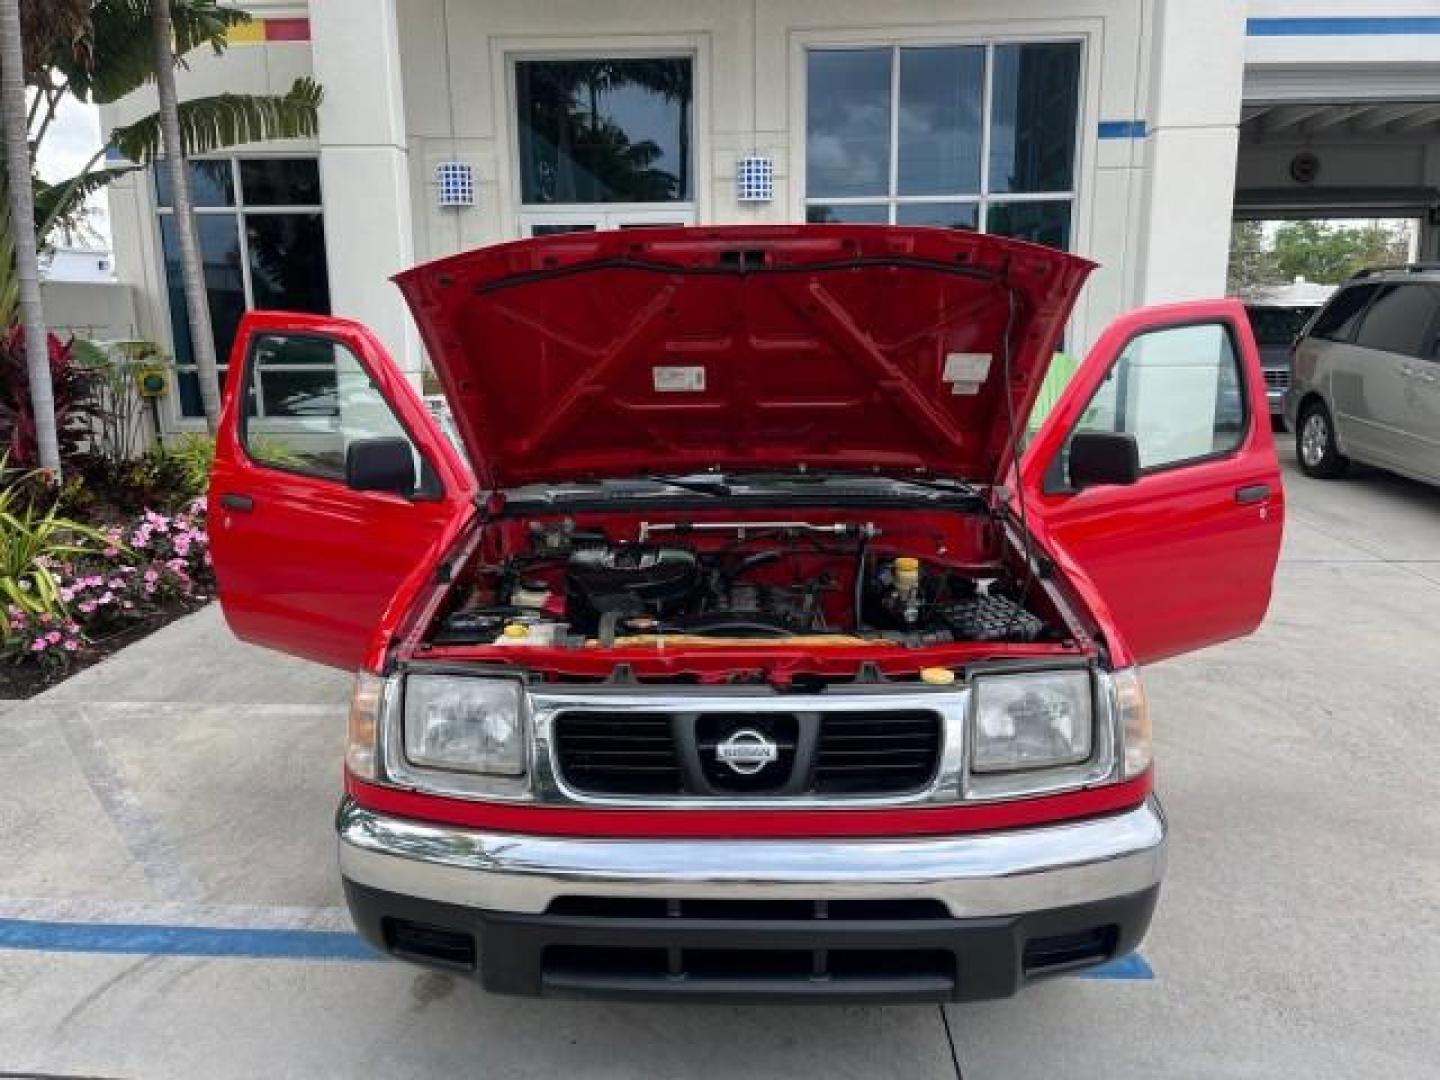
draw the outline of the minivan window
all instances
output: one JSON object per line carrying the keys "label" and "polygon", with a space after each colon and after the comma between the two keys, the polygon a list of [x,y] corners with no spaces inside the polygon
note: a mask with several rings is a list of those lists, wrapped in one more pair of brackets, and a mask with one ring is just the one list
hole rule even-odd
{"label": "minivan window", "polygon": [[1440,308],[1435,292],[1424,284],[1388,284],[1382,286],[1366,312],[1355,340],[1356,344],[1364,347],[1417,358],[1421,356],[1423,344]]}
{"label": "minivan window", "polygon": [[1373,284],[1364,284],[1341,289],[1317,319],[1310,336],[1323,339],[1349,341],[1359,318],[1377,287]]}

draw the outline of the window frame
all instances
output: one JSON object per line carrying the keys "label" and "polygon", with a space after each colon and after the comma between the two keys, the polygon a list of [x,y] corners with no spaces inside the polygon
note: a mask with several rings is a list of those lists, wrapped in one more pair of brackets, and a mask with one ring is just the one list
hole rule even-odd
{"label": "window frame", "polygon": [[[263,152],[202,155],[187,159],[187,163],[206,161],[224,161],[229,164],[235,202],[222,206],[194,206],[193,212],[197,218],[207,216],[230,217],[235,220],[245,312],[256,311],[246,216],[319,215],[323,226],[329,229],[324,204],[324,190],[318,152],[311,150],[276,150]],[[317,204],[246,204],[241,175],[241,160],[306,160],[315,162],[319,181],[321,202]],[[168,166],[161,157],[147,171],[147,188],[151,203],[153,238],[164,327],[176,375],[196,371],[195,364],[180,364],[176,359],[176,344],[166,268],[162,221],[174,217],[174,206],[161,206],[156,178],[158,169]],[[178,430],[197,428],[205,423],[204,415],[185,415],[177,377],[172,394],[166,394],[169,426]],[[304,430],[296,418],[270,418],[277,431],[289,430],[284,425],[295,425],[294,430]],[[227,378],[232,356],[216,356],[217,369]]]}
{"label": "window frame", "polygon": [[1061,442],[1055,456],[1047,466],[1043,490],[1046,495],[1074,495],[1082,491],[1070,483],[1068,468],[1061,469],[1074,436],[1080,431],[1086,412],[1104,387],[1115,367],[1134,342],[1148,335],[1205,326],[1217,326],[1226,334],[1235,366],[1241,406],[1241,424],[1233,445],[1225,449],[1168,462],[1140,467],[1137,481],[1176,470],[1230,459],[1240,454],[1250,438],[1255,421],[1251,398],[1252,389],[1234,323],[1231,319],[1208,316],[1139,330],[1127,337],[1116,352],[1104,377],[1087,400]]}
{"label": "window frame", "polygon": [[[799,210],[797,220],[805,221],[812,205],[855,206],[885,206],[887,221],[894,224],[898,208],[903,205],[961,204],[976,207],[978,233],[987,233],[991,205],[1067,202],[1070,210],[1067,249],[1072,252],[1083,247],[1081,221],[1085,190],[1084,170],[1090,157],[1086,121],[1093,107],[1090,68],[1091,41],[1086,33],[1059,30],[1052,34],[1029,36],[1004,33],[936,36],[919,34],[845,39],[831,36],[798,42],[799,95],[797,108],[792,113],[792,159],[797,183],[793,201]],[[1004,46],[1053,45],[1071,44],[1080,49],[1076,93],[1075,137],[1071,188],[1064,192],[995,193],[991,191],[990,163],[996,48]],[[978,192],[956,194],[899,195],[899,169],[900,53],[903,49],[960,47],[979,46],[985,49],[980,116],[980,183]],[[821,51],[856,51],[867,49],[890,51],[889,172],[886,195],[826,197],[809,193],[806,163],[808,154],[809,54]]]}
{"label": "window frame", "polygon": [[[493,99],[497,104],[496,142],[508,149],[510,162],[499,174],[499,200],[515,238],[528,237],[528,225],[538,216],[587,219],[615,213],[642,213],[661,208],[692,223],[706,221],[712,176],[708,167],[710,148],[709,44],[705,35],[638,36],[597,36],[581,48],[555,49],[551,39],[491,37]],[[688,59],[691,64],[692,96],[690,110],[691,197],[688,201],[632,203],[524,203],[523,194],[517,63],[598,59],[666,59]]]}
{"label": "window frame", "polygon": [[[252,416],[247,406],[249,385],[256,374],[258,345],[268,339],[302,339],[344,349],[364,373],[399,429],[404,433],[421,465],[417,475],[418,485],[406,498],[410,501],[442,501],[446,495],[445,483],[415,432],[397,412],[389,398],[379,389],[374,373],[362,355],[338,336],[310,331],[278,331],[267,328],[252,331],[244,342],[242,395],[236,424],[237,446],[246,464],[253,467],[334,485],[347,491],[352,491],[342,474],[339,478],[258,458],[252,452],[249,441],[251,420],[264,417]],[[325,365],[282,365],[282,370],[297,368],[313,371],[322,369]],[[293,428],[274,428],[280,432],[308,433],[309,428],[298,426]],[[433,482],[433,491],[425,486],[427,475]],[[338,365],[332,363],[328,368],[336,372],[338,381]],[[370,491],[356,494],[376,494]]]}

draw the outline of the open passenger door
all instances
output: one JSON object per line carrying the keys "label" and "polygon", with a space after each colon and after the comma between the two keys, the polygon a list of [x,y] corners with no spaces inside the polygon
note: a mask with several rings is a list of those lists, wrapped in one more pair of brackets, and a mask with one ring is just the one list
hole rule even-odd
{"label": "open passenger door", "polygon": [[[1095,601],[1108,608],[1125,641],[1109,643],[1118,663],[1149,663],[1254,631],[1268,606],[1283,529],[1283,490],[1274,451],[1258,351],[1241,304],[1226,299],[1146,308],[1121,317],[1103,334],[1051,411],[1021,460],[1020,476],[1033,528]],[[1109,471],[1120,483],[1086,482]],[[1081,467],[1076,470],[1076,436],[1081,434]],[[1114,463],[1129,454],[1131,474]]]}
{"label": "open passenger door", "polygon": [[474,482],[464,462],[439,429],[411,384],[393,365],[379,341],[363,325],[344,319],[275,312],[252,312],[242,320],[232,354],[209,494],[209,528],[221,602],[229,625],[239,638],[326,664],[352,669],[360,666],[397,590],[410,577],[427,575],[473,510]]}

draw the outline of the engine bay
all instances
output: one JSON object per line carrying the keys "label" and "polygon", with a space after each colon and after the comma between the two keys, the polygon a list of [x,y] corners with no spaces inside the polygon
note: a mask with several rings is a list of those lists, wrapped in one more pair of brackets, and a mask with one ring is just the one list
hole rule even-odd
{"label": "engine bay", "polygon": [[1071,635],[1028,573],[1018,572],[1011,562],[973,549],[978,535],[993,545],[992,529],[969,527],[959,536],[896,521],[807,517],[781,520],[578,521],[572,517],[512,522],[483,551],[434,619],[426,643],[435,647],[601,649],[789,645],[809,647],[887,645],[915,648],[971,642],[1032,644],[1062,641]]}

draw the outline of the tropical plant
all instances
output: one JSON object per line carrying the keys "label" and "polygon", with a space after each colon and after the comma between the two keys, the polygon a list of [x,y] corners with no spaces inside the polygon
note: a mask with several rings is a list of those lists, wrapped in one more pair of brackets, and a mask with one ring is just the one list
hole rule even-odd
{"label": "tropical plant", "polygon": [[[0,334],[0,446],[8,461],[19,467],[46,466],[40,451],[39,422],[32,394],[32,375],[22,328],[14,327]],[[60,453],[68,455],[76,449],[86,432],[86,405],[90,401],[93,376],[88,369],[76,361],[74,340],[63,342],[55,334],[49,334],[46,373],[52,396],[51,420]]]}
{"label": "tropical plant", "polygon": [[182,490],[191,498],[203,495],[208,489],[210,475],[215,455],[215,442],[213,438],[194,432],[182,435],[165,446],[163,452],[176,463],[178,473],[182,478]]}
{"label": "tropical plant", "polygon": [[168,366],[158,346],[143,340],[114,342],[103,345],[77,338],[73,345],[78,362],[90,376],[89,396],[85,410],[89,431],[89,450],[94,455],[116,463],[129,461],[137,457],[147,444],[147,427],[144,399],[140,393],[140,381],[145,374]]}
{"label": "tropical plant", "polygon": [[66,610],[56,569],[73,558],[112,546],[106,536],[95,528],[58,515],[54,506],[42,511],[24,497],[24,489],[30,478],[27,473],[0,490],[0,601],[32,614],[62,615]]}

